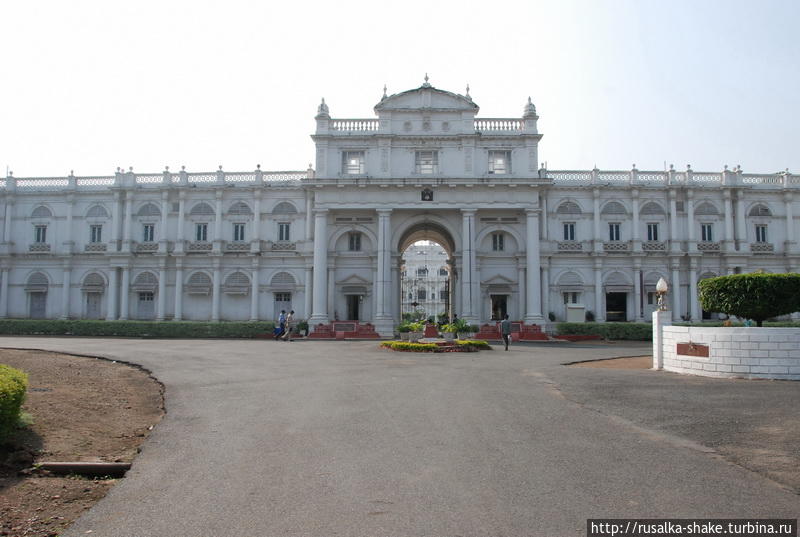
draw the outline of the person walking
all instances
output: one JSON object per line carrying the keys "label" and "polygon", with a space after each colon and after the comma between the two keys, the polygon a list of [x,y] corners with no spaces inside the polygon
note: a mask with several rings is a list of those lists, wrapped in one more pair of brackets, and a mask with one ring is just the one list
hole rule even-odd
{"label": "person walking", "polygon": [[286,314],[285,310],[281,310],[278,320],[278,325],[276,328],[276,332],[274,338],[276,340],[280,340],[285,330],[286,324]]}
{"label": "person walking", "polygon": [[292,325],[294,317],[294,310],[291,310],[286,317],[285,324],[285,330],[284,341],[291,342]]}
{"label": "person walking", "polygon": [[507,316],[506,314],[500,324],[501,332],[502,337],[505,345],[505,350],[508,351],[509,341],[510,343],[511,325],[508,314]]}

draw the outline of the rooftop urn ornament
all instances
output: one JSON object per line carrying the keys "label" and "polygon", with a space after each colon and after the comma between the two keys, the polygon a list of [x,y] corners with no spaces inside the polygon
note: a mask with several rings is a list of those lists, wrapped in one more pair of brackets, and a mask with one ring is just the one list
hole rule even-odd
{"label": "rooftop urn ornament", "polygon": [[388,85],[384,84],[383,89],[383,93],[381,99],[382,100],[383,100],[387,98],[387,86]]}
{"label": "rooftop urn ornament", "polygon": [[422,87],[427,88],[431,87],[431,85],[429,82],[429,78],[427,73],[426,71],[424,78],[424,82],[422,86]]}
{"label": "rooftop urn ornament", "polygon": [[472,99],[470,93],[470,87],[468,83],[466,86],[466,92],[465,97],[469,100],[471,101]]}
{"label": "rooftop urn ornament", "polygon": [[668,291],[668,285],[662,276],[658,281],[656,285],[657,301],[658,307],[658,311],[666,311],[666,304],[664,299]]}
{"label": "rooftop urn ornament", "polygon": [[536,111],[535,106],[532,102],[530,95],[526,104],[524,108],[523,118],[536,117]]}

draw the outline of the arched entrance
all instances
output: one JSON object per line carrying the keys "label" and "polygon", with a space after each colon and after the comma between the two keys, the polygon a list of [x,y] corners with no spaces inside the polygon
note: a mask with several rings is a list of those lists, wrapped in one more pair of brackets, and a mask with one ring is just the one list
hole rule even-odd
{"label": "arched entrance", "polygon": [[398,281],[400,318],[433,318],[437,321],[449,322],[455,313],[456,291],[456,273],[454,259],[455,243],[451,234],[442,224],[428,221],[424,221],[412,225],[404,231],[398,243],[400,277]]}

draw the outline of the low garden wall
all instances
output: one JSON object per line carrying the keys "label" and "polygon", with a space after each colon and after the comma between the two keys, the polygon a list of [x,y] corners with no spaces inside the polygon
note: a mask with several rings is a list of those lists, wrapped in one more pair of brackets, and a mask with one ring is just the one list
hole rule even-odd
{"label": "low garden wall", "polygon": [[[717,377],[755,378],[800,380],[800,328],[738,327],[698,327],[661,325],[661,356],[654,347],[654,367],[674,372]],[[653,342],[657,345],[659,338],[655,336]],[[654,322],[654,331],[658,328]]]}

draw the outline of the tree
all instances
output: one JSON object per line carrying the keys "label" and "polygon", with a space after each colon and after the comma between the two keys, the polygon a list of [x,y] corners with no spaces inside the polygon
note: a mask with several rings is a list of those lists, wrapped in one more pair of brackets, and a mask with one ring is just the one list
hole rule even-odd
{"label": "tree", "polygon": [[717,277],[703,280],[699,284],[699,299],[704,310],[723,313],[754,320],[760,328],[765,319],[800,311],[800,274],[791,273],[784,274],[751,273]]}

